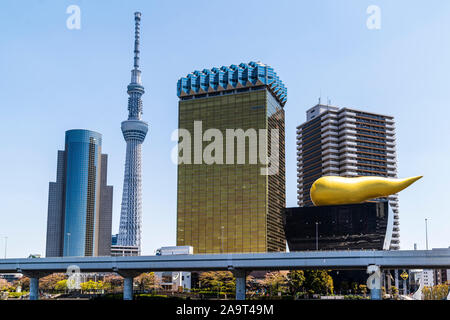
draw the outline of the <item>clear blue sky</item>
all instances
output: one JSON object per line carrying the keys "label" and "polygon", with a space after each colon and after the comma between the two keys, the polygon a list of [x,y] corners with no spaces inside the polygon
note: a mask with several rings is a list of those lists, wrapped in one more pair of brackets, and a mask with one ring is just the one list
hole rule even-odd
{"label": "clear blue sky", "polygon": [[[423,179],[400,194],[401,248],[425,247],[424,217],[429,218],[429,247],[448,247],[450,243],[449,205],[450,113],[450,2],[445,0],[419,1],[362,0],[282,1],[249,0],[205,1],[25,1],[9,0],[0,3],[0,234],[8,236],[8,257],[24,257],[31,253],[45,253],[48,183],[55,180],[57,150],[64,148],[64,131],[74,128],[85,128],[103,133],[103,152],[109,154],[108,182],[114,186],[113,233],[118,231],[125,150],[120,124],[127,116],[127,86],[132,65],[133,11],[142,11],[142,66],[144,87],[144,120],[149,122],[150,130],[143,148],[143,254],[151,254],[160,246],[175,244],[176,224],[176,166],[171,162],[170,153],[174,145],[170,138],[177,125],[176,80],[194,70],[259,60],[273,67],[289,89],[286,110],[287,206],[296,206],[296,169],[295,128],[305,120],[305,110],[316,103],[320,92],[324,101],[329,97],[334,105],[393,115],[396,119],[399,177],[424,175]],[[81,30],[66,29],[66,9],[71,3],[81,7]],[[373,3],[381,8],[381,30],[368,30],[366,8]],[[0,252],[2,256],[4,240],[0,237]]]}

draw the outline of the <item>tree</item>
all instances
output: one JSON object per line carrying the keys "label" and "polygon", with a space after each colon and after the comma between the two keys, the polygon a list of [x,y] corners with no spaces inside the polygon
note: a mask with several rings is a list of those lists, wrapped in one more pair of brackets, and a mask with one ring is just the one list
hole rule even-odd
{"label": "tree", "polygon": [[218,272],[214,272],[213,271],[209,272],[202,272],[199,277],[199,285],[201,289],[205,290],[209,290],[213,291],[215,289],[220,286],[219,281],[219,277]]}
{"label": "tree", "polygon": [[396,298],[397,298],[399,293],[399,289],[395,286],[393,286],[391,287],[392,293],[392,295]]}
{"label": "tree", "polygon": [[100,291],[98,290],[103,290],[104,286],[104,285],[103,281],[97,281],[89,280],[89,281],[81,283],[80,285],[82,292],[91,292],[89,293]]}
{"label": "tree", "polygon": [[351,284],[351,288],[354,295],[355,294],[358,292],[358,283],[356,282],[352,282]]}
{"label": "tree", "polygon": [[106,276],[105,276],[103,280],[104,282],[104,286],[105,290],[113,293],[116,292],[121,292],[123,289],[123,278],[117,275],[113,274],[110,275]]}
{"label": "tree", "polygon": [[305,278],[304,271],[302,270],[292,270],[287,274],[287,278],[288,286],[290,293],[293,295],[301,291],[304,283],[305,282]]}
{"label": "tree", "polygon": [[66,275],[62,273],[54,273],[56,274],[51,274],[47,276],[40,279],[39,284],[40,289],[42,289],[48,291],[55,290],[55,287],[58,282],[67,279]]}
{"label": "tree", "polygon": [[221,292],[227,292],[231,293],[235,291],[235,281],[234,277],[232,273],[228,271],[224,271],[218,272],[212,271],[210,272],[205,272],[201,273],[199,278],[199,282],[201,289],[205,290]]}
{"label": "tree", "polygon": [[61,292],[61,291],[65,291],[67,288],[67,279],[62,280],[58,281],[54,287],[54,290]]}
{"label": "tree", "polygon": [[9,291],[10,287],[11,289],[11,283],[10,285],[8,281],[4,279],[0,279],[0,291]]}
{"label": "tree", "polygon": [[326,270],[306,270],[305,273],[305,277],[304,286],[306,291],[312,294],[333,294],[334,289],[333,280]]}
{"label": "tree", "polygon": [[105,286],[103,281],[100,280],[96,282],[95,289],[95,290],[99,291],[97,290],[104,290]]}
{"label": "tree", "polygon": [[325,272],[324,277],[324,279],[326,284],[326,288],[327,294],[333,294],[334,292],[334,285],[333,278],[327,273],[329,272]]}
{"label": "tree", "polygon": [[424,287],[422,291],[424,301],[425,300],[445,300],[447,297],[449,290],[449,285],[443,284],[439,285],[438,285],[431,287]]}
{"label": "tree", "polygon": [[360,292],[365,296],[366,296],[367,290],[367,286],[362,284],[360,284],[359,287]]}
{"label": "tree", "polygon": [[143,273],[137,277],[135,278],[135,282],[137,285],[140,291],[150,290],[154,290],[160,288],[160,279],[153,273],[155,272],[150,272],[148,273]]}
{"label": "tree", "polygon": [[246,278],[246,289],[247,291],[252,290],[257,290],[258,288],[258,284],[254,277],[250,275],[249,274]]}
{"label": "tree", "polygon": [[271,272],[267,273],[264,279],[261,283],[269,292],[270,295],[272,296],[279,293],[283,293],[287,291],[288,287],[288,281],[287,276],[283,273],[279,271],[274,271],[276,272]]}
{"label": "tree", "polygon": [[86,282],[82,282],[80,285],[81,291],[84,292],[92,290],[93,286],[93,282],[94,281],[90,280]]}
{"label": "tree", "polygon": [[422,290],[423,301],[424,300],[432,300],[432,291],[431,287],[425,286],[424,286]]}
{"label": "tree", "polygon": [[29,277],[23,276],[22,277],[14,282],[14,286],[16,287],[20,286],[23,292],[24,291],[29,291],[30,281]]}
{"label": "tree", "polygon": [[444,284],[440,284],[440,285],[435,286],[433,293],[435,299],[440,300],[446,300],[447,297],[449,292],[449,285]]}

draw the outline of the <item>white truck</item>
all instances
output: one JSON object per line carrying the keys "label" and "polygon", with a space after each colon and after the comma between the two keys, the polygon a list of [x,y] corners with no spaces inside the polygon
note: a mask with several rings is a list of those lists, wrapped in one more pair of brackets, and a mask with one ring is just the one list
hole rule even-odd
{"label": "white truck", "polygon": [[[191,273],[189,272],[177,271],[179,272],[158,272],[154,273],[161,279],[161,286],[166,290],[182,292],[185,291],[190,291],[191,287]],[[178,255],[182,255],[193,254],[193,246],[168,246],[166,247],[162,247],[156,250],[156,256]]]}

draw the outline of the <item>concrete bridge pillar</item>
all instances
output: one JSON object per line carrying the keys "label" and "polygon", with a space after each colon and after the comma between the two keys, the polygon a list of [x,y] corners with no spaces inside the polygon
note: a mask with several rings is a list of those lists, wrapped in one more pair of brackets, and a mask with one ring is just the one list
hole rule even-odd
{"label": "concrete bridge pillar", "polygon": [[381,271],[379,266],[375,265],[369,265],[367,269],[367,272],[369,275],[367,282],[367,286],[371,293],[371,299],[374,300],[380,300],[382,299],[381,292]]}
{"label": "concrete bridge pillar", "polygon": [[36,277],[30,277],[30,289],[29,300],[38,300],[39,298],[39,277],[35,276]]}
{"label": "concrete bridge pillar", "polygon": [[371,300],[382,300],[381,293],[381,289],[372,289],[371,292]]}
{"label": "concrete bridge pillar", "polygon": [[238,300],[245,300],[246,298],[246,276],[247,272],[244,270],[233,270],[233,273],[235,277],[236,283],[236,294],[235,299]]}
{"label": "concrete bridge pillar", "polygon": [[138,276],[141,272],[133,271],[123,271],[113,270],[116,272],[121,276],[124,278],[123,293],[123,300],[133,300],[133,282],[134,278]]}
{"label": "concrete bridge pillar", "polygon": [[22,274],[30,279],[30,289],[29,300],[38,300],[39,298],[39,279],[48,275],[52,273],[48,272],[32,271],[24,271],[19,268],[18,267],[17,272],[18,273],[22,273]]}
{"label": "concrete bridge pillar", "polygon": [[125,277],[124,279],[123,296],[123,300],[133,300],[133,277]]}

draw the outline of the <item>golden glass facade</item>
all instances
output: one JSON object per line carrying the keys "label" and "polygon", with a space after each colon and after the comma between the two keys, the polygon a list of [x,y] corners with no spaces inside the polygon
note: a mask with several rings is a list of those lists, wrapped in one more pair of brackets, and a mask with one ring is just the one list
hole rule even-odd
{"label": "golden glass facade", "polygon": [[[284,110],[265,85],[255,90],[239,93],[235,90],[218,95],[179,101],[179,129],[187,129],[194,137],[194,121],[202,121],[202,131],[212,128],[220,130],[224,138],[223,149],[224,164],[193,164],[182,163],[178,165],[177,228],[177,246],[189,245],[194,247],[194,253],[227,253],[285,251],[285,240],[281,213],[285,205]],[[269,157],[271,150],[270,129],[279,129],[279,138],[275,145],[279,151],[278,173],[271,175],[261,175],[261,168],[268,167],[258,160],[257,164],[249,164],[249,139],[246,139],[245,148],[235,148],[233,164],[226,164],[226,149],[225,145],[226,129],[256,129],[268,129],[268,148],[263,157]],[[194,159],[194,153],[205,149],[211,141],[203,141],[201,150],[192,143],[191,159]],[[237,164],[238,153],[245,153],[245,164]]]}

